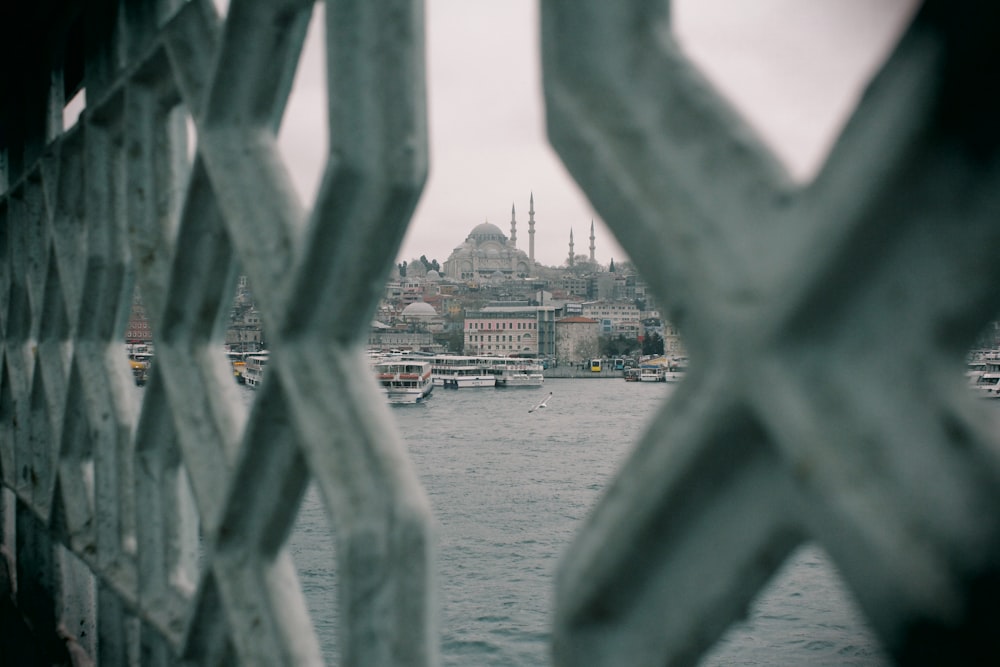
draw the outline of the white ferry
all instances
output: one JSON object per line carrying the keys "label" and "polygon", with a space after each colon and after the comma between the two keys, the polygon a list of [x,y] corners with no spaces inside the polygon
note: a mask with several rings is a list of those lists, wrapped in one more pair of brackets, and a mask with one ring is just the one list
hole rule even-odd
{"label": "white ferry", "polygon": [[674,357],[669,359],[663,373],[665,382],[680,382],[685,376],[688,365],[688,361],[687,357]]}
{"label": "white ferry", "polygon": [[246,364],[243,371],[245,384],[256,390],[263,381],[264,371],[269,359],[269,352],[265,350],[246,357]]}
{"label": "white ferry", "polygon": [[486,369],[490,370],[495,375],[495,383],[497,387],[541,387],[544,383],[543,365],[539,362],[532,359],[512,357],[480,357],[481,361]]}
{"label": "white ferry", "polygon": [[434,386],[448,388],[496,387],[496,375],[484,365],[480,357],[451,355],[437,355],[430,358]]}
{"label": "white ferry", "polygon": [[979,374],[975,381],[970,384],[976,395],[983,398],[1000,399],[1000,360],[996,359],[985,359],[985,370]]}
{"label": "white ferry", "polygon": [[412,404],[424,401],[431,395],[434,385],[432,377],[431,364],[427,361],[393,359],[375,363],[374,370],[381,390],[392,404]]}
{"label": "white ferry", "polygon": [[640,367],[639,372],[639,382],[665,382],[665,372],[663,366],[653,365],[645,365]]}

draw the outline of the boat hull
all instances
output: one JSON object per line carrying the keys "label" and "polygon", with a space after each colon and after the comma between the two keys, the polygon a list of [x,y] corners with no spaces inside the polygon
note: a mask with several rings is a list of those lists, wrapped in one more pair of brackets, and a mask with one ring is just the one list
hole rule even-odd
{"label": "boat hull", "polygon": [[425,361],[395,359],[377,363],[374,369],[381,393],[385,396],[390,404],[413,404],[422,402],[429,397],[434,387],[430,364]]}
{"label": "boat hull", "polygon": [[433,383],[428,383],[424,387],[408,389],[395,389],[385,390],[384,392],[389,403],[395,405],[410,405],[420,403],[430,398],[434,387]]}
{"label": "boat hull", "polygon": [[492,387],[496,386],[496,378],[492,376],[434,376],[434,385],[452,389],[469,388]]}
{"label": "boat hull", "polygon": [[499,376],[496,380],[496,387],[503,387],[515,388],[519,387],[524,388],[540,387],[544,385],[544,376],[541,374],[527,374],[514,373]]}

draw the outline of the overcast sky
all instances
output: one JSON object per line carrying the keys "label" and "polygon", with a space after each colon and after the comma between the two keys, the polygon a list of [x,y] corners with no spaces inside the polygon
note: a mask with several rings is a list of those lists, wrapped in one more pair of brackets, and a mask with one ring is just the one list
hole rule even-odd
{"label": "overcast sky", "polygon": [[[536,216],[536,259],[547,265],[561,265],[567,260],[569,231],[573,229],[576,254],[588,254],[590,219],[597,221],[596,259],[602,263],[625,256],[545,140],[540,72],[538,6],[534,0],[426,0],[430,176],[397,259],[408,260],[424,254],[442,263],[475,225],[487,219],[509,234],[511,204],[517,208],[518,247],[527,250],[528,195],[534,192]],[[673,25],[684,49],[751,123],[799,181],[813,175],[869,77],[884,58],[915,8],[916,0],[682,0],[673,2]],[[305,201],[312,201],[326,149],[321,27],[314,20],[279,140],[296,184]]]}

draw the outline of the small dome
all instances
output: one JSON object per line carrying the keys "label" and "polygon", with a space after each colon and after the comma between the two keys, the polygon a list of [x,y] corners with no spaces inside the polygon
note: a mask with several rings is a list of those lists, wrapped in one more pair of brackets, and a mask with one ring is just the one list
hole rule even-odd
{"label": "small dome", "polygon": [[410,304],[404,308],[401,314],[403,318],[422,318],[424,319],[436,317],[437,313],[433,306],[425,302],[419,301]]}
{"label": "small dome", "polygon": [[430,282],[436,282],[441,280],[441,277],[438,271],[431,269],[426,273],[425,279]]}

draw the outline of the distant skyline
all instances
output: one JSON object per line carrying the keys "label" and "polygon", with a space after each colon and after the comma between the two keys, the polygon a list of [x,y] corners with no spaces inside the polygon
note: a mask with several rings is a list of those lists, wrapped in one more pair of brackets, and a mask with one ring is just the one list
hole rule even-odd
{"label": "distant skyline", "polygon": [[[532,0],[426,0],[428,99],[431,172],[396,261],[425,256],[443,263],[474,226],[487,220],[509,235],[511,204],[517,208],[517,246],[527,252],[528,195],[534,192],[536,216],[535,258],[545,265],[560,266],[567,260],[570,229],[574,232],[576,254],[588,255],[591,219],[595,222],[598,263],[628,259],[546,141],[540,67],[538,5]],[[683,48],[764,139],[797,181],[813,177],[872,73],[885,58],[917,4],[915,0],[843,0],[835,4],[818,0],[684,0],[673,3],[673,24]],[[313,21],[279,139],[292,179],[307,205],[311,205],[327,148],[321,27]]]}

